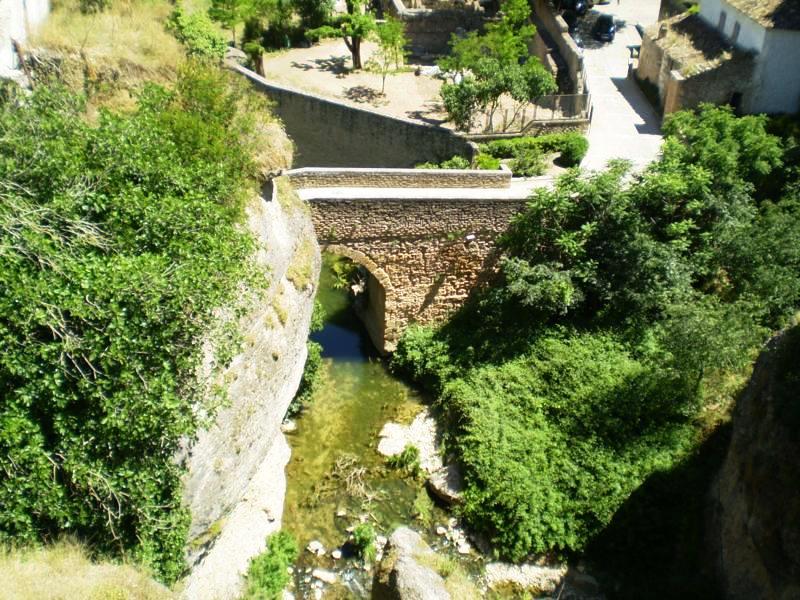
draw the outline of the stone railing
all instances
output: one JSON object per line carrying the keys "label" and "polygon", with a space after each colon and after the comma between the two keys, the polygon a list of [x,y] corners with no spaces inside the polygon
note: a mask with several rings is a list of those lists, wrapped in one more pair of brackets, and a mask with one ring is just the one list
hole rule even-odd
{"label": "stone railing", "polygon": [[351,168],[320,168],[312,167],[296,169],[284,172],[296,189],[337,187],[338,188],[467,188],[488,189],[509,188],[512,176],[511,170],[502,165],[500,170],[413,169]]}

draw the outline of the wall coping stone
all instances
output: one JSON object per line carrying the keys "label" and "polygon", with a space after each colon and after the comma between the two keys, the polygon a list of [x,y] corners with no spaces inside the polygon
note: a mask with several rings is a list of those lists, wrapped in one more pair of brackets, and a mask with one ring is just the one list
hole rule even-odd
{"label": "wall coping stone", "polygon": [[445,169],[377,168],[304,167],[283,172],[297,189],[312,188],[336,187],[425,188],[462,188],[505,189],[509,188],[513,174],[507,166],[501,165],[500,170]]}

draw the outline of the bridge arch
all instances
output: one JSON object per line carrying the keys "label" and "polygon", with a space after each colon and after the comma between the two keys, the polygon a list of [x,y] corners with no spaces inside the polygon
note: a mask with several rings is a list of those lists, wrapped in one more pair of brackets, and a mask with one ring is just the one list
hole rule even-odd
{"label": "bridge arch", "polygon": [[322,250],[345,257],[366,269],[370,277],[367,282],[368,305],[360,315],[375,346],[381,351],[393,350],[397,340],[398,325],[392,317],[396,297],[394,287],[386,271],[365,253],[342,244],[322,244]]}

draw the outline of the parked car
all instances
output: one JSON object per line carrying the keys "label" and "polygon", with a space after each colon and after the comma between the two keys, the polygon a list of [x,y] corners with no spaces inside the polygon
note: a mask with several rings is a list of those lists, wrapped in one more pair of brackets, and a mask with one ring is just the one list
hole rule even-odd
{"label": "parked car", "polygon": [[613,16],[606,14],[602,14],[595,22],[592,28],[592,34],[594,38],[600,41],[606,41],[610,42],[614,40],[616,28]]}
{"label": "parked car", "polygon": [[562,17],[567,25],[570,33],[577,31],[578,25],[578,15],[573,11],[569,10],[562,13]]}
{"label": "parked car", "polygon": [[585,15],[588,9],[588,5],[587,0],[560,0],[559,7],[561,10],[574,12],[573,13],[580,17]]}

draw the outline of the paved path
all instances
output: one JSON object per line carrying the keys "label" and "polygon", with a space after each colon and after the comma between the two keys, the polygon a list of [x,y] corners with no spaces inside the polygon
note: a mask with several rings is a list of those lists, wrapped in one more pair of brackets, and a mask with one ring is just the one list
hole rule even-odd
{"label": "paved path", "polygon": [[[647,26],[657,21],[659,0],[612,0],[611,4],[597,7],[584,18],[579,35],[583,38],[586,75],[593,104],[593,116],[588,135],[590,146],[582,167],[593,170],[602,169],[611,158],[624,158],[632,161],[636,170],[642,168],[657,157],[661,142],[660,119],[632,78],[627,77],[629,56],[628,45],[640,45],[641,39],[634,26],[638,23]],[[592,39],[588,31],[592,18],[601,13],[612,14],[619,23],[615,41],[610,44],[600,44]]]}
{"label": "paved path", "polygon": [[407,188],[327,187],[298,189],[298,193],[303,200],[328,199],[371,199],[380,200],[403,199],[428,199],[432,200],[471,199],[480,199],[519,200],[529,197],[533,189],[552,185],[553,178],[548,176],[539,177],[512,179],[510,186],[506,188]]}

